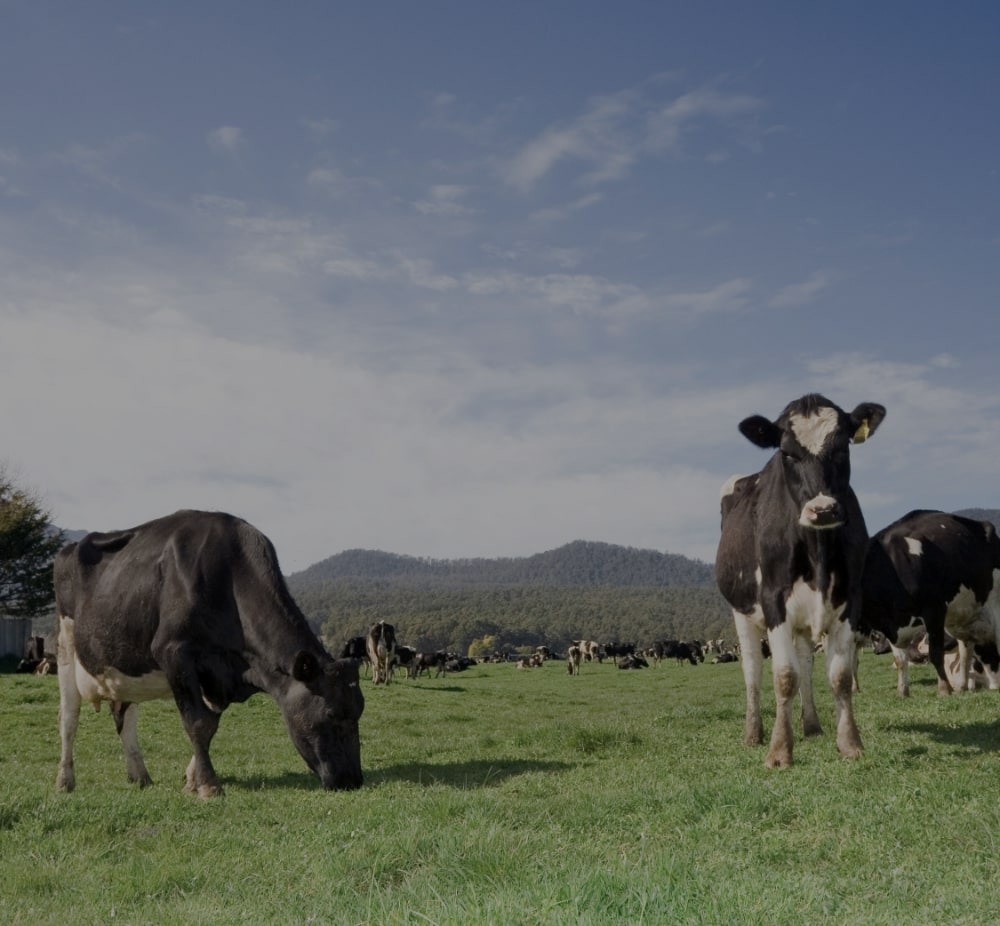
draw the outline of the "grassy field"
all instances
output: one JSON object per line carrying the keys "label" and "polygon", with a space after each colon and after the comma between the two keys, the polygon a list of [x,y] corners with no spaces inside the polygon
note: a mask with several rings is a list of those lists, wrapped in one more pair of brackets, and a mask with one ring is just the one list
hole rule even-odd
{"label": "grassy field", "polygon": [[168,702],[144,705],[139,728],[154,786],[141,792],[128,784],[110,714],[84,711],[78,736],[76,793],[55,794],[58,696],[56,679],[0,674],[0,905],[5,923],[42,924],[620,924],[987,923],[996,921],[1000,904],[995,840],[1000,829],[1000,696],[996,691],[937,698],[928,667],[913,669],[913,697],[899,700],[889,657],[863,656],[857,714],[867,752],[857,763],[838,758],[832,736],[832,704],[817,662],[817,698],[828,733],[797,744],[793,769],[764,770],[764,750],[741,746],[743,687],[738,665],[667,666],[631,672],[590,664],[574,679],[557,662],[533,671],[491,664],[445,678],[402,681],[378,691],[365,681],[367,703],[362,725],[365,788],[353,793],[325,793],[295,753],[273,703],[263,695],[227,711],[212,752],[227,795],[205,803],[180,791],[189,752],[175,709]]}

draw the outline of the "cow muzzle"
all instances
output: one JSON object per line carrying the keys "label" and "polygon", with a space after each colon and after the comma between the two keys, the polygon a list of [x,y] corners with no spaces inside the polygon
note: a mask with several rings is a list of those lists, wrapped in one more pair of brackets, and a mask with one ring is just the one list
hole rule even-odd
{"label": "cow muzzle", "polygon": [[840,526],[843,522],[842,510],[836,499],[820,494],[805,504],[800,515],[799,524],[805,527],[816,529],[826,529]]}

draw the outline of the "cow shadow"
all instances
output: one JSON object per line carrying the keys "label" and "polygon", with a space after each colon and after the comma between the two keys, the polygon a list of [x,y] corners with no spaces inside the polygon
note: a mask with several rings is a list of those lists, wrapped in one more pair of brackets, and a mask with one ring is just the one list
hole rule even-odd
{"label": "cow shadow", "polygon": [[1000,724],[988,722],[975,722],[958,726],[950,726],[922,722],[892,725],[889,729],[904,733],[920,735],[943,745],[954,747],[956,752],[977,753],[983,754],[1000,752]]}
{"label": "cow shadow", "polygon": [[422,684],[418,682],[413,682],[406,687],[411,688],[416,688],[422,690],[444,692],[449,693],[464,692],[467,690],[465,687],[457,685],[448,685]]}
{"label": "cow shadow", "polygon": [[510,779],[522,775],[536,773],[554,773],[568,770],[571,766],[565,762],[524,759],[487,759],[439,763],[417,762],[403,763],[365,772],[366,782],[375,785],[401,781],[425,786],[446,785],[462,790],[496,787]]}
{"label": "cow shadow", "polygon": [[[372,769],[363,768],[365,789],[395,782],[407,782],[423,786],[447,785],[460,790],[469,790],[495,787],[514,777],[533,773],[566,771],[573,766],[564,762],[523,759],[500,759],[496,760],[473,760],[444,763],[412,762]],[[290,772],[277,775],[253,776],[222,776],[223,788],[245,791],[272,790],[287,790],[304,791],[321,789],[318,779],[310,772]]]}

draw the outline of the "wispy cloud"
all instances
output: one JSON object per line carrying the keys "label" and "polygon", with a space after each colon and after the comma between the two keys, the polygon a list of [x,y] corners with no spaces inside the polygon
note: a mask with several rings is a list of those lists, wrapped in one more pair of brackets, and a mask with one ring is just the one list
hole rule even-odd
{"label": "wispy cloud", "polygon": [[560,162],[566,159],[582,160],[592,166],[587,176],[591,182],[618,178],[626,172],[634,160],[634,153],[623,130],[622,122],[633,114],[636,103],[636,91],[624,91],[617,94],[601,96],[591,100],[586,111],[571,122],[550,127],[524,146],[505,166],[504,175],[507,182],[518,189],[528,190]]}
{"label": "wispy cloud", "polygon": [[548,207],[534,211],[529,218],[533,221],[541,223],[563,221],[575,215],[600,203],[605,199],[604,194],[594,191],[562,205]]}
{"label": "wispy cloud", "polygon": [[417,212],[426,215],[449,216],[462,216],[474,214],[475,210],[468,206],[462,201],[470,191],[468,186],[450,184],[452,185],[436,185],[432,187],[427,198],[415,202],[414,207]]}
{"label": "wispy cloud", "polygon": [[705,87],[682,95],[648,115],[646,122],[645,145],[655,151],[676,151],[685,131],[705,121],[711,121],[724,123],[734,118],[757,112],[763,107],[762,99],[746,94],[726,94],[712,87]]}
{"label": "wispy cloud", "polygon": [[689,313],[694,316],[702,316],[740,311],[747,306],[752,285],[752,280],[743,277],[730,280],[704,291],[673,293],[667,296],[665,300],[668,306]]}
{"label": "wispy cloud", "polygon": [[243,146],[245,141],[242,128],[226,125],[217,128],[207,133],[206,139],[211,151],[222,154],[233,154]]}
{"label": "wispy cloud", "polygon": [[349,175],[339,168],[334,166],[326,166],[313,169],[306,176],[307,185],[335,199],[380,188],[380,182],[371,177]]}
{"label": "wispy cloud", "polygon": [[[584,112],[575,119],[550,126],[526,144],[504,165],[503,174],[507,184],[526,192],[563,161],[578,161],[590,166],[578,179],[588,186],[623,178],[641,157],[679,152],[683,134],[705,123],[728,125],[738,119],[757,113],[764,105],[760,98],[748,94],[726,93],[710,85],[684,94],[662,105],[649,99],[646,88],[634,88],[592,98]],[[721,162],[717,145],[704,155]]]}
{"label": "wispy cloud", "polygon": [[330,118],[305,118],[300,121],[303,126],[312,137],[316,139],[324,139],[336,131],[340,128],[340,124],[337,120]]}
{"label": "wispy cloud", "polygon": [[781,289],[768,301],[768,305],[773,308],[786,308],[802,306],[812,301],[821,293],[829,287],[831,283],[830,275],[822,271],[817,271],[806,280],[800,283],[787,285]]}

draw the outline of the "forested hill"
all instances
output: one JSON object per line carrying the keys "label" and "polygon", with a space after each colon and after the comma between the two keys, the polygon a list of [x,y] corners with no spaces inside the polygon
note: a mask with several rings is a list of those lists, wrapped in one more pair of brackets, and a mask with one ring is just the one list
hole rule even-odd
{"label": "forested hill", "polygon": [[374,580],[386,583],[447,588],[534,586],[561,587],[638,587],[671,586],[705,587],[713,585],[713,566],[680,555],[590,541],[575,541],[556,549],[522,558],[429,559],[368,550],[349,550],[331,557],[289,577],[293,591],[303,591],[317,585],[344,579]]}
{"label": "forested hill", "polygon": [[350,637],[364,632],[376,620],[385,619],[394,625],[401,640],[420,649],[447,649],[464,653],[474,641],[489,641],[489,649],[548,644],[563,649],[571,638],[643,641],[669,637],[685,638],[715,636],[720,627],[731,626],[731,617],[714,584],[713,566],[678,555],[596,542],[576,541],[554,550],[521,558],[435,560],[367,550],[347,550],[288,577],[289,587],[300,606],[334,650]]}

